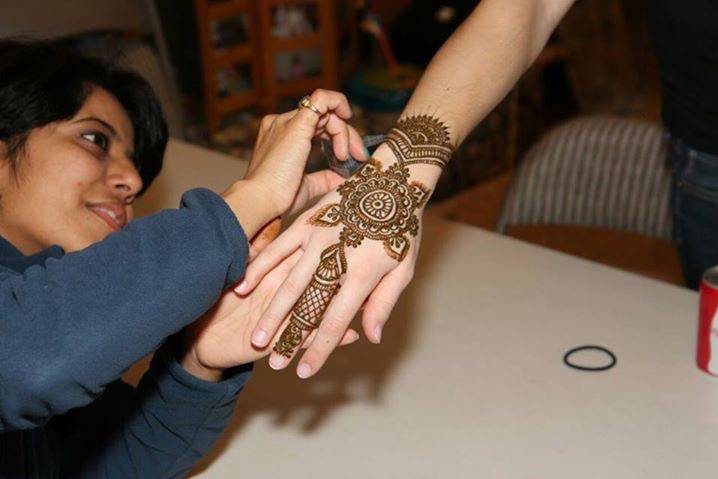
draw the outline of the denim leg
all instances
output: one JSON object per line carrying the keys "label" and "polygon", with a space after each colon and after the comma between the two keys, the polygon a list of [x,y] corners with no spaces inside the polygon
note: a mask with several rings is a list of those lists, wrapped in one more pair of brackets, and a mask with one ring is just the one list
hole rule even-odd
{"label": "denim leg", "polygon": [[687,286],[693,289],[697,289],[704,271],[712,266],[718,265],[718,156],[710,155],[689,148],[680,140],[674,138],[671,143],[670,160],[673,171],[672,179],[671,200],[674,225],[674,238],[677,244],[685,281]]}

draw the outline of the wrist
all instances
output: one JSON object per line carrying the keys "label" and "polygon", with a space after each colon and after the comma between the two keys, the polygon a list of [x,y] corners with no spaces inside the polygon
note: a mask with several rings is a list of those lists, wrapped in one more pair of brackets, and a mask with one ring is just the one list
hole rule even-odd
{"label": "wrist", "polygon": [[282,211],[275,203],[273,196],[269,190],[255,180],[249,180],[245,179],[237,182],[232,185],[221,195],[235,215],[244,230],[247,237],[252,238],[265,225],[275,218],[281,215]]}
{"label": "wrist", "polygon": [[[436,166],[428,164],[421,164],[417,163],[408,166],[411,181],[419,181],[433,191],[443,170]],[[391,150],[386,144],[382,144],[372,155],[372,159],[378,160],[384,165],[388,165],[398,161]]]}
{"label": "wrist", "polygon": [[176,342],[175,355],[177,362],[190,374],[198,378],[208,382],[218,382],[222,380],[224,370],[220,369],[207,367],[201,364],[193,346],[194,342],[194,337],[186,332],[182,332],[180,340]]}

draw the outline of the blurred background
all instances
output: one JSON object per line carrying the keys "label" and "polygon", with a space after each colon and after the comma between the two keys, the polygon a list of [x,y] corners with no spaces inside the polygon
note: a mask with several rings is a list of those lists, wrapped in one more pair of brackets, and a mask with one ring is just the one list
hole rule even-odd
{"label": "blurred background", "polygon": [[[665,146],[660,123],[659,83],[641,0],[580,0],[562,22],[541,55],[510,94],[466,139],[442,177],[431,203],[432,213],[669,282],[681,284],[680,270],[670,232],[668,209],[668,172],[663,169]],[[477,4],[476,0],[435,1],[421,0],[103,0],[27,0],[0,3],[0,36],[53,37],[88,54],[115,60],[147,77],[161,99],[173,137],[243,159],[249,158],[263,114],[291,110],[300,97],[319,87],[342,90],[349,98],[356,114],[352,124],[363,134],[385,133],[395,121],[433,54]],[[326,162],[316,148],[310,161],[310,169],[324,168]],[[561,183],[545,179],[563,177]]]}

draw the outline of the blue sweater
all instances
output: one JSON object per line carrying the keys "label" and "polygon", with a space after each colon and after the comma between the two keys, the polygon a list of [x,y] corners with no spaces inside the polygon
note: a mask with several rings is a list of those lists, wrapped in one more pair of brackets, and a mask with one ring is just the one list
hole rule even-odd
{"label": "blue sweater", "polygon": [[[208,383],[189,374],[175,361],[171,336],[200,316],[216,301],[223,289],[243,276],[248,252],[248,241],[241,227],[222,198],[208,190],[197,189],[184,194],[180,207],[131,222],[121,231],[81,251],[66,254],[57,246],[31,256],[23,256],[16,248],[0,237],[0,477],[26,478],[159,478],[183,476],[211,446],[230,418],[236,398],[251,373],[251,365],[236,367],[219,383]],[[158,348],[150,367],[136,389],[118,380],[131,365]]]}

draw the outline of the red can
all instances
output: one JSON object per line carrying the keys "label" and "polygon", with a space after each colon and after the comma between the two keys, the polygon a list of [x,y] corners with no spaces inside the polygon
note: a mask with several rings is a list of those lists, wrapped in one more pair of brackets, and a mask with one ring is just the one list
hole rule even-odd
{"label": "red can", "polygon": [[704,274],[701,282],[700,289],[699,324],[698,328],[697,349],[696,359],[698,367],[711,375],[718,376],[718,265],[707,270]]}

